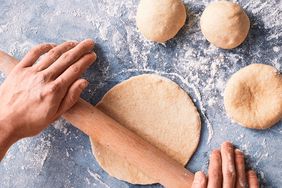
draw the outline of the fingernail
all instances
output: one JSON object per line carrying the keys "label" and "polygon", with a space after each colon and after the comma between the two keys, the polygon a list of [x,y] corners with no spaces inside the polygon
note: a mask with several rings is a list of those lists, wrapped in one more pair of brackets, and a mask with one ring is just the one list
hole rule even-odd
{"label": "fingernail", "polygon": [[254,170],[250,170],[246,173],[248,173],[248,176],[255,177],[257,177],[257,175],[255,171]]}
{"label": "fingernail", "polygon": [[214,149],[210,155],[211,156],[216,156],[216,157],[221,155],[220,150],[216,149],[215,150]]}
{"label": "fingernail", "polygon": [[90,39],[92,38],[88,38],[86,39],[85,40],[85,41],[90,42],[93,47],[94,47],[94,43],[95,45],[94,40]]}
{"label": "fingernail", "polygon": [[194,182],[199,184],[203,182],[204,180],[203,176],[203,172],[199,171],[200,172],[196,172],[194,178]]}
{"label": "fingernail", "polygon": [[256,175],[256,172],[254,170],[250,170],[250,173]]}
{"label": "fingernail", "polygon": [[97,55],[94,51],[91,51],[88,53],[94,56],[95,56],[96,59]]}
{"label": "fingernail", "polygon": [[227,141],[223,143],[221,147],[223,147],[233,149],[233,144],[231,142]]}
{"label": "fingernail", "polygon": [[80,84],[80,88],[83,90],[88,86],[89,82],[85,80],[84,82]]}

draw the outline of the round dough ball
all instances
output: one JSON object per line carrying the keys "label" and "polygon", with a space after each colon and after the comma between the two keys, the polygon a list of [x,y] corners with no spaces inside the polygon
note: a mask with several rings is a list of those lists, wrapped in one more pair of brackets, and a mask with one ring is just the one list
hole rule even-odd
{"label": "round dough ball", "polygon": [[149,40],[162,43],[174,37],[180,29],[184,24],[186,19],[186,12],[185,7],[181,0],[141,0],[138,7],[137,12],[136,20],[137,26],[142,34]]}
{"label": "round dough ball", "polygon": [[[200,117],[193,103],[187,93],[180,88],[177,84],[166,78],[156,75],[149,74],[139,75],[119,84],[106,93],[102,100],[98,103],[97,107],[104,112],[132,131],[159,148],[174,159],[180,162],[184,166],[188,161],[196,149],[199,141],[201,125]],[[147,184],[158,183],[155,179],[149,177],[139,169],[132,165],[125,159],[120,157],[105,147],[92,140],[92,151],[101,167],[112,176],[125,181],[135,184]]]}
{"label": "round dough ball", "polygon": [[282,75],[273,67],[268,65],[260,64],[252,64],[240,70],[233,75],[228,82],[224,94],[224,102],[227,114],[234,120],[240,124],[245,127],[257,129],[264,129],[269,128],[279,121],[282,117]]}
{"label": "round dough ball", "polygon": [[202,32],[206,39],[217,47],[225,49],[231,49],[236,47],[240,45],[244,41],[248,34],[250,26],[250,22],[248,17],[242,8],[238,4],[227,1],[219,1],[211,3],[207,6],[202,15],[200,21],[201,28]]}

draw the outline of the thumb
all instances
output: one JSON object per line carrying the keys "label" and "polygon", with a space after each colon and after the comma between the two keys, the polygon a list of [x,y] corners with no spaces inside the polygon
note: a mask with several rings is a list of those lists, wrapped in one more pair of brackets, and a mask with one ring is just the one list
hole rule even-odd
{"label": "thumb", "polygon": [[200,171],[198,172],[195,173],[195,174],[193,183],[191,188],[206,188],[207,186],[207,179],[204,173]]}
{"label": "thumb", "polygon": [[62,101],[57,113],[58,118],[60,116],[72,107],[78,100],[82,92],[88,85],[88,81],[84,79],[78,79],[71,85]]}

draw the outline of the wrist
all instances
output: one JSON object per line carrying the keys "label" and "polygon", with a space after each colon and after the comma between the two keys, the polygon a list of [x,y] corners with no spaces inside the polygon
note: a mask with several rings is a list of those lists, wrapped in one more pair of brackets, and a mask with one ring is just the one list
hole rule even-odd
{"label": "wrist", "polygon": [[9,146],[13,144],[18,140],[21,139],[16,135],[18,135],[16,131],[16,127],[14,126],[13,125],[12,121],[8,119],[4,119],[0,118],[0,131],[1,135],[0,136],[5,140],[5,144]]}
{"label": "wrist", "polygon": [[0,120],[0,161],[2,160],[6,152],[8,151],[9,147],[13,145],[18,139],[15,137],[13,129],[9,126],[8,127],[6,121]]}

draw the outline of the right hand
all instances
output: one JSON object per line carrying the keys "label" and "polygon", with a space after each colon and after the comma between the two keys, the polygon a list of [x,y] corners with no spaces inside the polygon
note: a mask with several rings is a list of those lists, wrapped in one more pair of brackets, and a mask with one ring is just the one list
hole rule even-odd
{"label": "right hand", "polygon": [[94,43],[90,38],[81,42],[66,42],[57,46],[52,44],[41,44],[31,49],[28,53],[14,68],[0,87],[0,118],[1,130],[5,130],[8,136],[13,138],[13,142],[25,137],[33,136],[37,134],[58,118],[65,112],[71,108],[78,100],[81,93],[88,83],[87,80],[80,78],[81,74],[95,61],[96,55],[93,51]]}
{"label": "right hand", "polygon": [[221,146],[221,150],[214,150],[211,155],[210,160],[208,174],[207,178],[203,172],[198,172],[195,174],[194,181],[191,188],[221,188],[219,187],[228,188],[247,188],[245,187],[254,188],[258,188],[259,186],[258,179],[255,172],[253,170],[245,171],[245,163],[244,154],[239,150],[234,148],[232,144],[228,142],[224,142]]}

